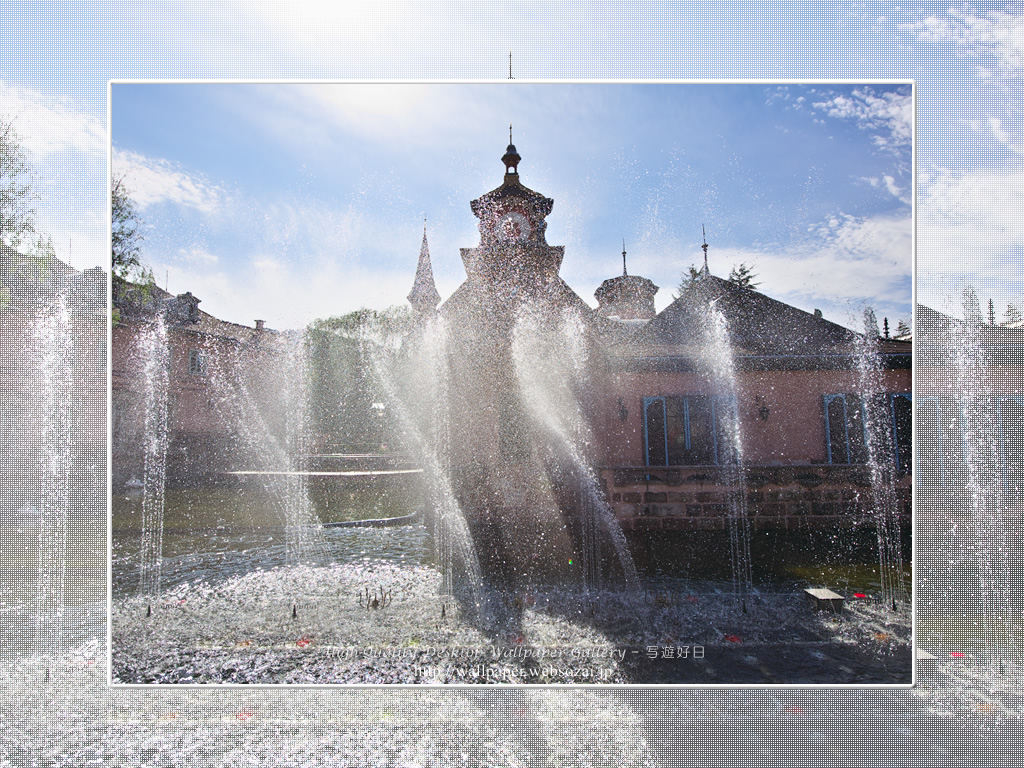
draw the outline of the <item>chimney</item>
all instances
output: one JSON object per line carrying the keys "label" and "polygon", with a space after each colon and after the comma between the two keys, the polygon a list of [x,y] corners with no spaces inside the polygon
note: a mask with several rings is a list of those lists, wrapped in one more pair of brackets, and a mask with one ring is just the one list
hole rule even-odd
{"label": "chimney", "polygon": [[265,321],[258,318],[255,322],[255,327],[257,332],[263,332],[264,330]]}

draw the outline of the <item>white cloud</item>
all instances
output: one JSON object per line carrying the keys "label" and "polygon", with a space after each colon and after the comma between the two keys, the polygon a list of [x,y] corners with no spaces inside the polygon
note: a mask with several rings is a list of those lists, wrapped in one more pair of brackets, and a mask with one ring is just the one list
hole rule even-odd
{"label": "white cloud", "polygon": [[904,204],[911,205],[912,201],[907,188],[899,186],[893,176],[887,174],[880,178],[876,177],[866,177],[862,179],[874,188],[884,188],[890,195]]}
{"label": "white cloud", "polygon": [[756,264],[762,283],[759,289],[767,294],[805,309],[820,308],[831,313],[831,319],[842,324],[861,305],[875,306],[881,316],[885,314],[892,316],[909,315],[911,300],[909,288],[913,262],[913,239],[911,219],[909,213],[862,218],[839,214],[818,227],[815,237],[784,250],[736,255],[737,260]]}
{"label": "white cloud", "polygon": [[114,150],[112,158],[112,170],[115,175],[123,174],[132,197],[141,210],[158,203],[168,202],[178,205],[193,208],[209,215],[217,214],[227,196],[223,189],[211,183],[201,176],[176,167],[166,160],[147,157],[137,153]]}
{"label": "white cloud", "polygon": [[950,8],[944,18],[933,14],[917,21],[898,25],[899,30],[926,42],[953,43],[959,47],[963,55],[979,61],[979,75],[1005,77],[1018,74],[1024,65],[1024,16],[1001,10],[994,10],[982,15]]}
{"label": "white cloud", "polygon": [[94,156],[103,156],[106,151],[106,129],[102,120],[46,96],[35,90],[6,84],[0,80],[0,117],[11,120],[33,162],[38,164],[53,155],[72,150]]}
{"label": "white cloud", "polygon": [[997,301],[1019,301],[1024,292],[1020,268],[1024,254],[1024,221],[1018,213],[1024,206],[1024,171],[1019,166],[1012,169],[997,169],[956,172],[940,168],[921,172],[919,179],[919,291],[925,289],[921,300],[936,306],[951,289],[949,285],[970,282],[985,296],[994,296]]}
{"label": "white cloud", "polygon": [[814,103],[815,108],[823,110],[830,117],[854,121],[863,130],[874,133],[874,142],[881,148],[900,152],[910,147],[913,136],[913,99],[909,88],[892,91],[877,92],[868,85],[855,89],[850,95],[836,94],[826,100]]}
{"label": "white cloud", "polygon": [[987,120],[988,127],[992,135],[998,142],[1017,154],[1022,154],[1022,150],[1020,146],[1016,146],[1008,131],[1006,129],[1001,119],[994,116],[989,116]]}
{"label": "white cloud", "polygon": [[387,272],[355,266],[349,261],[321,257],[300,264],[263,254],[254,257],[250,269],[226,271],[220,270],[195,271],[184,265],[173,264],[156,270],[161,279],[166,273],[172,293],[189,290],[202,301],[201,308],[221,319],[251,326],[257,318],[265,320],[270,328],[281,329],[300,328],[315,319],[342,314],[359,307],[381,308],[404,303],[411,284],[411,274],[405,271]]}
{"label": "white cloud", "polygon": [[188,248],[179,248],[177,255],[177,260],[180,264],[196,266],[218,264],[219,258],[217,255],[198,245],[194,245]]}

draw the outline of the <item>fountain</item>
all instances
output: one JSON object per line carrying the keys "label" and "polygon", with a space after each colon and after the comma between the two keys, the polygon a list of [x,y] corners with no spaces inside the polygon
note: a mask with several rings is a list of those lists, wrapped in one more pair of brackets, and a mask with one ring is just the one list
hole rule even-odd
{"label": "fountain", "polygon": [[[566,683],[786,681],[791,667],[802,681],[834,682],[833,656],[842,656],[845,681],[903,681],[909,660],[876,647],[907,647],[910,629],[866,602],[847,608],[844,621],[812,613],[791,585],[780,589],[755,569],[755,528],[775,518],[849,511],[856,503],[817,485],[852,472],[814,467],[800,453],[790,465],[750,467],[748,456],[782,455],[771,438],[787,417],[764,426],[770,409],[739,361],[761,342],[749,320],[751,302],[771,302],[704,274],[689,299],[654,317],[652,282],[624,274],[602,286],[596,313],[558,276],[564,251],[544,238],[553,202],[521,184],[515,147],[508,146],[502,185],[472,202],[481,242],[460,252],[468,279],[443,305],[432,281],[425,235],[407,324],[362,314],[344,340],[361,370],[330,375],[305,357],[314,346],[297,334],[269,332],[260,325],[234,339],[200,341],[189,391],[205,391],[216,421],[229,429],[235,463],[223,476],[256,477],[285,533],[283,557],[265,521],[248,523],[243,535],[224,522],[211,529],[209,554],[190,553],[177,543],[162,561],[175,574],[158,589],[161,612],[140,610],[141,596],[119,591],[121,564],[115,560],[112,677],[117,682]],[[373,418],[390,420],[370,437],[416,457],[424,472],[424,519],[388,527],[319,524],[306,487],[309,457],[330,458],[314,425],[345,426],[329,409],[363,402],[343,392],[352,381],[372,392]],[[636,564],[645,539],[670,531],[724,532],[731,583]],[[769,314],[809,335],[794,344],[829,343],[836,359],[806,375],[818,387],[832,375],[849,385],[849,331],[775,302]],[[203,333],[193,296],[178,297],[190,311],[189,340]],[[792,648],[820,647],[820,663],[794,658]],[[147,445],[159,446],[159,420],[146,423]],[[821,407],[820,394],[794,393],[790,400]],[[866,362],[861,387],[880,392]],[[687,542],[675,557],[687,562],[700,547]],[[779,354],[804,366],[806,355],[787,347]],[[883,572],[882,594],[893,595],[891,570]],[[660,406],[663,438],[657,438],[654,403]],[[624,319],[629,302],[651,305]],[[249,504],[239,490],[222,504]],[[740,645],[752,650],[737,667],[734,656]],[[685,415],[686,437],[669,421]],[[891,536],[878,533],[883,558]],[[772,383],[788,368],[770,368]],[[796,450],[813,438],[797,434]],[[144,583],[153,569],[143,560]]]}
{"label": "fountain", "polygon": [[213,394],[219,416],[235,428],[237,439],[237,462],[246,468],[232,472],[236,476],[255,475],[269,498],[284,529],[286,561],[294,565],[316,556],[319,528],[309,495],[303,461],[308,452],[306,422],[307,399],[306,384],[308,379],[305,340],[300,337],[282,339],[272,350],[261,344],[226,350],[210,350],[207,362]]}
{"label": "fountain", "polygon": [[[1021,677],[1021,596],[1017,588],[1021,552],[1010,531],[1020,522],[1020,505],[1018,472],[1020,449],[1015,378],[1001,376],[1007,358],[1021,349],[1020,330],[982,324],[979,313],[966,312],[963,320],[919,305],[916,319],[922,344],[921,404],[916,412],[921,470],[920,514],[927,523],[923,545],[935,551],[935,564],[923,571],[918,590],[921,644],[936,660],[931,682],[942,686],[928,692],[935,705],[962,711],[1013,712]],[[966,299],[974,290],[964,289]]]}
{"label": "fountain", "polygon": [[750,522],[747,512],[747,491],[745,483],[742,432],[737,406],[738,392],[734,357],[726,318],[711,297],[704,297],[706,312],[703,324],[705,330],[704,349],[704,361],[712,377],[711,386],[719,395],[713,400],[714,418],[721,419],[722,427],[718,432],[725,445],[717,446],[722,455],[720,459],[725,468],[725,485],[729,489],[728,496],[729,511],[728,522],[733,590],[742,611],[747,612],[747,599],[753,589]]}
{"label": "fountain", "polygon": [[162,313],[158,313],[142,337],[139,351],[142,357],[142,370],[144,398],[144,454],[142,491],[142,527],[140,557],[140,593],[153,601],[160,593],[163,552],[162,545],[168,436],[169,358],[165,320]]}
{"label": "fountain", "polygon": [[886,459],[897,441],[893,431],[898,428],[895,416],[896,400],[886,402],[885,389],[881,380],[882,362],[878,352],[878,336],[873,310],[864,309],[865,332],[856,338],[856,354],[858,378],[858,391],[860,396],[865,439],[866,463],[870,470],[873,496],[873,516],[878,546],[881,601],[896,611],[899,604],[906,604],[908,597],[903,572],[901,536],[894,464]]}
{"label": "fountain", "polygon": [[67,579],[67,554],[74,440],[74,363],[76,352],[74,328],[66,294],[59,293],[40,309],[36,317],[34,345],[41,351],[38,390],[43,399],[39,406],[43,415],[38,520],[38,597],[36,646],[49,665],[56,661],[63,649]]}

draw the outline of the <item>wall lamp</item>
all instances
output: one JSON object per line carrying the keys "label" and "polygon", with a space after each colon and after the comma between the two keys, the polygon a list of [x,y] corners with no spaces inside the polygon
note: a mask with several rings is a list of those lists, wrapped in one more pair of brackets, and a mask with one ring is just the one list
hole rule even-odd
{"label": "wall lamp", "polygon": [[758,405],[757,412],[762,421],[767,421],[770,415],[770,409],[764,397],[758,394],[755,398],[755,403]]}

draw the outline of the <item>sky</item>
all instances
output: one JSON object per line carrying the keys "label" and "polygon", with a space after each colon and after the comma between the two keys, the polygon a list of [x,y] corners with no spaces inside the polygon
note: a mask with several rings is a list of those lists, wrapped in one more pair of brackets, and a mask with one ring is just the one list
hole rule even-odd
{"label": "sky", "polygon": [[708,233],[710,269],[723,277],[741,263],[751,266],[763,291],[809,310],[820,308],[838,322],[867,303],[881,316],[911,320],[913,95],[911,84],[540,84],[500,81],[489,84],[113,84],[111,92],[112,169],[124,178],[145,223],[145,255],[161,286],[198,296],[205,310],[236,323],[264,319],[273,327],[292,327],[359,308],[404,305],[414,274],[425,226],[439,293],[446,298],[466,278],[458,248],[475,246],[479,238],[469,201],[500,184],[510,124],[524,184],[556,200],[548,221],[547,242],[567,248],[561,275],[589,303],[601,281],[621,273],[624,242],[628,269],[659,284],[656,306],[667,306],[688,266],[702,263],[702,233]]}
{"label": "sky", "polygon": [[[1016,4],[739,3],[724,10],[699,2],[581,2],[565,8],[537,2],[380,4],[340,15],[330,3],[157,4],[4,2],[0,50],[19,52],[0,62],[0,114],[14,119],[35,170],[39,229],[52,237],[58,256],[80,269],[107,264],[107,168],[125,172],[146,223],[143,257],[172,292],[192,291],[215,316],[251,325],[257,317],[280,329],[357,308],[401,303],[411,283],[425,222],[440,293],[446,298],[464,277],[457,250],[478,242],[469,201],[500,183],[508,123],[513,123],[523,183],[555,200],[547,241],[567,247],[562,275],[588,303],[602,280],[620,273],[623,239],[631,271],[659,284],[658,307],[670,301],[681,272],[701,258],[700,226],[706,228],[711,270],[724,277],[737,262],[750,264],[767,294],[853,327],[864,303],[892,322],[909,318],[914,275],[918,301],[953,312],[967,284],[1001,316],[1008,303],[1024,304],[1019,266],[1024,235],[1020,75],[1024,64],[1024,12]],[[233,85],[113,85],[108,121],[108,84],[110,80],[233,81]],[[680,80],[747,81],[744,85],[671,85]],[[373,81],[360,86],[327,86],[340,80]],[[515,82],[507,82],[510,51]]]}

